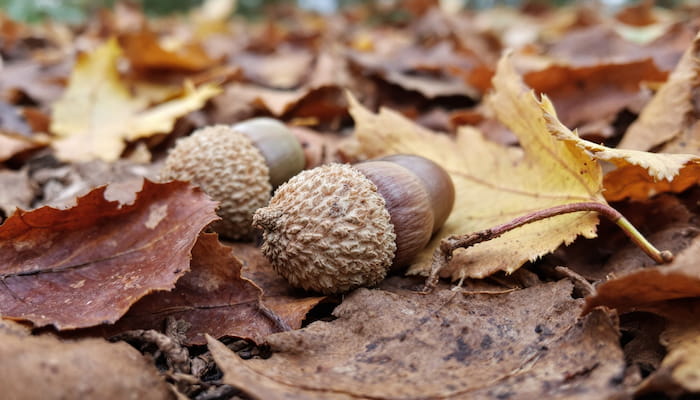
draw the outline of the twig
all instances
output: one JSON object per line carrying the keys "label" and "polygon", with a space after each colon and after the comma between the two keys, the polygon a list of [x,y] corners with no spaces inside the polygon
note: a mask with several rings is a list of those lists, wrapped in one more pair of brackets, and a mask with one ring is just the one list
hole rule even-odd
{"label": "twig", "polygon": [[560,215],[576,212],[582,212],[589,211],[596,212],[618,225],[633,242],[655,261],[660,264],[668,263],[673,260],[673,254],[669,251],[659,251],[619,212],[607,204],[596,202],[580,202],[561,205],[538,211],[516,218],[504,224],[484,230],[464,235],[457,235],[448,237],[442,240],[438,249],[434,252],[430,274],[426,281],[424,292],[430,292],[435,288],[439,279],[439,273],[451,260],[453,252],[459,248],[467,248],[479,243],[497,238],[509,231],[530,223]]}

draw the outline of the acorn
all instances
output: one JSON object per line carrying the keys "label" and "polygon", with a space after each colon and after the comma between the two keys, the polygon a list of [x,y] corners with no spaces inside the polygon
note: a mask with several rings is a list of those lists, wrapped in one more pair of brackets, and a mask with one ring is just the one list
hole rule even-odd
{"label": "acorn", "polygon": [[211,228],[223,236],[233,239],[242,239],[249,238],[252,232],[252,213],[269,202],[273,190],[305,167],[304,151],[296,138],[284,124],[271,118],[254,118],[231,126],[217,125],[204,127],[183,138],[179,139],[168,155],[161,173],[161,179],[168,180],[174,179],[189,181],[199,186],[211,197],[219,202],[217,213],[222,219],[213,223]]}
{"label": "acorn", "polygon": [[326,294],[341,293],[358,287],[376,285],[392,270],[399,270],[407,265],[427,244],[433,234],[439,230],[451,211],[454,203],[454,186],[448,174],[437,164],[420,156],[410,155],[396,155],[353,165],[330,164],[302,172],[278,188],[267,207],[256,210],[252,223],[263,230],[263,243],[261,250],[276,271],[293,286]]}

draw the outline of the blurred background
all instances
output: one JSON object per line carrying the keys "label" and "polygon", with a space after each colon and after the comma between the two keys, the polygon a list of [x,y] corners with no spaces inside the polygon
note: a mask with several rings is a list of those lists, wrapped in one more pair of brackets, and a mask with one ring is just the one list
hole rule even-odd
{"label": "blurred background", "polygon": [[[0,0],[0,10],[14,19],[29,22],[36,22],[47,18],[68,23],[78,23],[82,22],[97,9],[112,6],[116,0]],[[401,2],[401,0],[382,0],[376,1],[358,0],[237,0],[234,7],[235,13],[249,17],[255,17],[263,14],[266,9],[276,6],[294,4],[301,8],[325,14],[333,13],[344,7],[359,3],[374,3],[389,7]],[[568,0],[547,0],[533,1],[511,0],[439,0],[443,7],[452,9],[461,8],[481,9],[502,6],[520,6],[526,3],[537,3],[557,6],[576,2]],[[148,15],[160,15],[185,12],[191,8],[200,5],[204,0],[136,0],[131,3],[139,4]],[[621,6],[636,3],[628,0],[599,0],[600,5],[614,12]],[[687,1],[673,0],[663,0],[654,2],[659,6],[672,7],[689,3],[700,3],[700,0]],[[579,1],[584,4],[592,1]]]}

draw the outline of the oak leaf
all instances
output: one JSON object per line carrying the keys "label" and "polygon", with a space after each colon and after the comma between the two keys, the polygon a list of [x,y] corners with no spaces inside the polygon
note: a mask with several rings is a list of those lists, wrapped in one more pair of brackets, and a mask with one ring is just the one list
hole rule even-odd
{"label": "oak leaf", "polygon": [[121,80],[117,65],[122,52],[116,40],[111,39],[92,52],[79,56],[64,94],[52,107],[53,112],[50,130],[59,137],[53,144],[59,158],[70,161],[84,161],[96,158],[111,161],[117,160],[125,147],[125,140],[133,140],[161,133],[169,133],[173,128],[176,119],[203,106],[207,100],[220,93],[221,89],[214,85],[209,84],[196,88],[186,85],[182,94],[174,99],[152,106],[143,98],[133,97],[125,83]]}
{"label": "oak leaf", "polygon": [[61,330],[93,326],[102,323],[112,323],[124,314],[132,304],[150,292],[171,289],[179,277],[189,270],[190,253],[200,231],[216,218],[215,205],[202,191],[183,182],[155,183],[145,180],[143,186],[131,203],[108,200],[105,195],[109,187],[100,187],[79,198],[75,207],[61,210],[46,206],[32,211],[17,211],[0,226],[0,311],[4,318],[30,321],[36,326],[52,325]]}
{"label": "oak leaf", "polygon": [[[533,211],[569,203],[589,201],[605,202],[602,196],[602,172],[597,162],[575,144],[558,140],[549,133],[538,102],[532,92],[528,91],[515,71],[508,55],[499,62],[493,82],[495,92],[488,97],[488,102],[501,122],[508,126],[519,139],[522,149],[510,148],[486,141],[480,132],[468,127],[461,127],[455,139],[421,128],[396,113],[385,109],[374,115],[351,98],[351,112],[356,124],[356,137],[365,156],[372,157],[395,153],[410,153],[424,156],[444,166],[452,178],[456,189],[455,207],[444,227],[420,255],[408,273],[423,274],[428,270],[432,254],[443,236],[467,233],[492,227]],[[466,250],[458,249],[442,276],[481,278],[500,270],[512,272],[528,261],[550,252],[562,244],[569,244],[579,235],[594,237],[598,217],[593,212],[578,212],[559,216],[529,224],[489,242],[480,243]]]}

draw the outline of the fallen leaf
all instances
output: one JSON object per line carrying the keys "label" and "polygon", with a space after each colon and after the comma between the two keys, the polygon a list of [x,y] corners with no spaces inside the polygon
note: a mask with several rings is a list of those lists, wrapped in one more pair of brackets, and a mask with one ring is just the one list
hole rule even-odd
{"label": "fallen leaf", "polygon": [[649,394],[664,393],[674,396],[680,396],[685,393],[693,393],[700,392],[700,376],[697,372],[700,368],[700,325],[696,317],[700,311],[700,304],[697,299],[690,299],[670,302],[659,308],[652,308],[652,312],[660,314],[668,320],[665,330],[661,334],[659,340],[667,348],[667,353],[658,369],[651,373],[637,390],[640,395]]}
{"label": "fallen leaf", "polygon": [[[621,230],[617,224],[603,220],[598,228],[598,237],[592,240],[578,241],[569,246],[559,248],[549,260],[556,265],[565,265],[595,284],[642,269],[657,266],[656,262],[652,259]],[[694,222],[695,214],[675,196],[670,194],[662,194],[655,197],[639,201],[619,203],[615,204],[617,210],[621,213],[657,248],[679,254],[689,245],[695,235],[697,228]]]}
{"label": "fallen leaf", "polygon": [[262,290],[250,281],[240,276],[242,266],[232,249],[220,243],[216,234],[201,234],[192,250],[192,259],[190,263],[190,271],[180,278],[172,291],[151,293],[132,306],[130,310],[114,325],[104,327],[102,334],[108,336],[133,329],[162,329],[167,318],[184,321],[186,328],[183,332],[183,345],[199,345],[206,344],[205,333],[217,338],[226,337],[237,337],[250,339],[260,343],[264,337],[272,333],[279,332],[280,328],[270,316],[265,314],[259,305],[262,295]]}
{"label": "fallen leaf", "polygon": [[47,146],[49,142],[48,138],[44,135],[37,135],[34,137],[27,137],[22,135],[8,134],[0,132],[0,162],[6,161],[19,154],[26,151],[38,149]]}
{"label": "fallen leaf", "polygon": [[214,65],[217,61],[210,58],[203,47],[195,42],[170,41],[162,40],[151,30],[147,26],[143,26],[141,30],[137,32],[132,31],[123,33],[119,38],[119,43],[123,48],[125,56],[135,70],[151,70],[156,72],[166,70],[177,70],[193,72],[199,71]]}
{"label": "fallen leaf", "polygon": [[63,90],[63,81],[69,72],[69,68],[68,63],[63,63],[46,65],[42,65],[33,60],[20,60],[13,62],[4,63],[0,77],[0,93],[4,100],[14,103],[18,103],[23,99],[27,98],[36,104],[45,105],[55,101],[60,97]]}
{"label": "fallen leaf", "polygon": [[159,184],[146,180],[131,204],[125,204],[105,198],[108,187],[100,187],[78,199],[76,206],[66,210],[44,207],[31,211],[18,211],[7,219],[0,228],[0,312],[4,318],[30,321],[36,326],[54,325],[59,330],[86,327],[113,322],[123,315],[132,304],[150,292],[171,289],[179,277],[189,269],[190,252],[200,231],[209,223],[216,219],[215,204],[200,190],[182,182]]}
{"label": "fallen leaf", "polygon": [[645,100],[642,83],[646,81],[665,81],[667,74],[659,70],[651,58],[626,62],[613,62],[603,63],[599,61],[595,65],[575,66],[557,63],[536,71],[527,72],[523,77],[525,83],[537,92],[547,94],[556,107],[560,120],[567,126],[578,127],[603,121],[609,125],[613,123],[619,112]]}
{"label": "fallen leaf", "polygon": [[620,312],[625,312],[650,306],[657,303],[680,298],[700,297],[700,271],[697,266],[697,260],[700,255],[700,237],[697,229],[686,232],[690,237],[694,237],[690,245],[677,255],[671,264],[660,266],[653,266],[636,270],[630,273],[615,277],[602,283],[596,287],[596,294],[586,298],[586,306],[583,313],[588,312],[599,306],[603,306],[616,309]]}
{"label": "fallen leaf", "polygon": [[682,152],[700,155],[700,136],[697,132],[700,128],[697,124],[695,98],[699,82],[698,78],[700,49],[700,35],[697,35],[666,82],[659,90],[628,130],[619,145],[619,148],[641,150],[658,150],[663,152],[676,153]]}
{"label": "fallen leaf", "polygon": [[[12,190],[0,190],[0,210],[6,217],[14,213],[17,208],[30,208],[32,202],[36,194],[35,191],[36,189],[30,180],[26,170],[16,171],[8,171],[0,170],[0,187],[5,188],[12,188]],[[0,218],[1,223],[4,218]]]}
{"label": "fallen leaf", "polygon": [[693,30],[682,26],[675,29],[669,27],[652,41],[645,44],[641,44],[627,39],[615,24],[604,23],[602,24],[595,24],[582,28],[573,30],[552,42],[543,56],[547,59],[563,62],[575,68],[584,67],[594,67],[598,64],[622,64],[638,62],[645,62],[644,60],[652,59],[657,68],[664,72],[673,69],[681,55],[696,33],[688,34]]}
{"label": "fallen leaf", "polygon": [[[618,201],[628,198],[632,200],[642,200],[664,192],[680,193],[694,185],[700,184],[700,165],[697,161],[691,161],[680,168],[675,176],[671,179],[665,179],[659,180],[650,175],[644,167],[636,165],[626,165],[613,170],[607,173],[604,178],[604,185],[605,189],[604,194],[607,200],[612,201]],[[695,160],[699,158],[695,156]]]}
{"label": "fallen leaf", "polygon": [[259,248],[249,243],[230,243],[235,255],[243,263],[242,275],[256,284],[262,291],[262,301],[264,305],[282,319],[287,326],[292,329],[299,329],[310,310],[328,298],[324,296],[309,296],[306,292],[293,289],[286,280],[272,269],[272,267]]}
{"label": "fallen leaf", "polygon": [[78,58],[67,88],[61,99],[53,105],[52,112],[51,131],[59,137],[53,144],[59,158],[72,161],[84,161],[96,158],[111,161],[118,160],[125,147],[125,140],[134,140],[155,134],[171,132],[177,118],[202,107],[207,100],[220,93],[220,89],[216,85],[207,84],[195,89],[187,85],[181,96],[151,107],[146,100],[131,95],[125,83],[121,80],[117,65],[121,50],[116,40],[111,39],[91,53],[83,54]]}
{"label": "fallen leaf", "polygon": [[242,69],[246,78],[255,83],[265,87],[280,89],[293,89],[302,84],[313,66],[314,58],[309,49],[300,48],[292,48],[285,46],[278,49],[273,54],[240,53],[235,56],[235,61]]}
{"label": "fallen leaf", "polygon": [[[374,157],[395,153],[407,153],[421,155],[443,166],[453,179],[456,191],[455,206],[445,225],[408,271],[412,274],[424,274],[428,271],[433,253],[442,238],[449,235],[473,232],[492,227],[528,213],[558,205],[588,201],[604,202],[601,192],[602,175],[599,164],[576,145],[558,140],[549,134],[538,102],[532,92],[527,90],[514,70],[509,57],[505,56],[499,63],[493,82],[496,91],[487,99],[498,119],[510,128],[519,139],[522,150],[487,142],[478,131],[467,127],[460,129],[455,140],[419,127],[393,112],[385,109],[374,115],[351,98],[351,112],[356,124],[355,134],[366,157]],[[466,250],[458,249],[448,267],[442,271],[443,276],[481,278],[500,270],[511,272],[527,262],[552,251],[562,244],[569,244],[579,235],[594,237],[598,216],[591,212],[578,212],[558,216],[526,225],[491,241],[480,243]]]}
{"label": "fallen leaf", "polygon": [[380,49],[372,53],[364,52],[350,52],[350,59],[368,73],[374,73],[390,83],[395,84],[407,90],[417,91],[428,98],[433,98],[441,96],[465,96],[475,99],[481,98],[481,93],[467,82],[473,70],[482,66],[475,59],[471,59],[448,40],[444,40],[427,47],[412,43],[406,43],[406,38],[391,39],[385,44],[378,43],[392,37],[385,34],[374,37],[374,46]]}
{"label": "fallen leaf", "polygon": [[[139,186],[134,189],[127,189],[128,194],[133,197],[134,192],[140,190],[142,178],[155,180],[161,167],[159,163],[144,164],[131,162],[127,160],[120,160],[110,163],[99,160],[61,165],[50,159],[45,163],[39,162],[33,163],[31,177],[33,182],[41,188],[41,198],[24,209],[46,205],[61,208],[73,207],[76,203],[76,198],[84,195],[99,186],[110,184],[108,190],[112,195],[118,189],[118,185],[133,183]],[[132,200],[126,200],[122,202],[129,202]]]}
{"label": "fallen leaf", "polygon": [[651,25],[657,22],[657,18],[655,15],[653,7],[654,3],[649,1],[643,1],[636,4],[627,6],[615,14],[616,19],[628,25],[639,26]]}
{"label": "fallen leaf", "polygon": [[666,322],[662,317],[646,312],[630,313],[620,316],[620,329],[622,337],[625,337],[623,348],[627,365],[639,371],[641,376],[645,376],[658,369],[666,353],[666,351],[659,341],[659,338],[665,327]]}
{"label": "fallen leaf", "polygon": [[604,181],[606,190],[605,197],[610,200],[620,200],[627,197],[635,199],[644,199],[661,192],[668,191],[680,192],[695,184],[700,182],[700,156],[691,154],[664,154],[635,150],[611,148],[590,142],[580,138],[577,133],[571,131],[558,120],[556,113],[551,103],[545,98],[540,104],[548,128],[553,135],[560,140],[574,144],[593,158],[613,163],[618,169],[607,174]]}
{"label": "fallen leaf", "polygon": [[[307,72],[308,79],[299,87],[293,90],[282,90],[242,83],[227,85],[224,95],[214,100],[215,105],[223,109],[227,108],[228,104],[244,102],[275,116],[303,117],[309,115],[321,118],[319,109],[327,109],[326,113],[333,117],[345,114],[346,106],[340,88],[352,86],[352,82],[348,68],[347,62],[338,49],[332,48],[328,49],[322,49],[316,57],[312,70]],[[302,104],[306,100],[311,100],[311,106]],[[320,93],[320,97],[314,100],[313,95]],[[299,108],[306,108],[306,110],[299,110]],[[311,112],[307,111],[311,107]]]}
{"label": "fallen leaf", "polygon": [[464,294],[443,288],[427,296],[400,287],[405,278],[393,278],[381,285],[385,290],[360,289],[351,293],[334,312],[337,319],[330,322],[315,322],[300,330],[271,335],[268,339],[273,355],[268,359],[255,359],[244,361],[213,338],[209,338],[209,348],[224,374],[224,382],[237,387],[255,399],[281,399],[285,398],[328,399],[370,398],[377,399],[453,398],[576,398],[605,397],[622,393],[623,387],[610,385],[611,380],[622,379],[625,367],[615,325],[602,311],[578,321],[572,310],[578,309],[582,302],[571,298],[572,284],[568,281],[546,284],[505,294]]}
{"label": "fallen leaf", "polygon": [[3,361],[0,365],[0,385],[3,391],[3,397],[13,399],[42,399],[93,398],[115,399],[134,398],[163,399],[173,399],[174,395],[153,364],[127,343],[110,343],[102,339],[88,339],[76,341],[62,341],[49,335],[37,336],[21,335],[0,327],[0,357]]}

